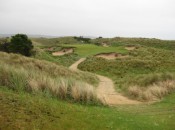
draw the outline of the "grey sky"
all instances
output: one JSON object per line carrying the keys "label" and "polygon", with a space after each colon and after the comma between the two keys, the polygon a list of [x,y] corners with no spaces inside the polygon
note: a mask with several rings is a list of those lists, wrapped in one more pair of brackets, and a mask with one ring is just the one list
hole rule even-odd
{"label": "grey sky", "polygon": [[175,0],[0,0],[0,33],[3,34],[19,33],[36,34],[49,35],[66,36],[75,35],[94,36],[113,37],[117,36],[134,37],[152,37],[164,39],[175,39]]}

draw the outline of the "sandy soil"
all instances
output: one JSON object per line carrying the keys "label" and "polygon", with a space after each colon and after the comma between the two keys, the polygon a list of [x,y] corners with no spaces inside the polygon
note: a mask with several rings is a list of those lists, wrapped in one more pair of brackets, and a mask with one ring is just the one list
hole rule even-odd
{"label": "sandy soil", "polygon": [[108,47],[110,46],[106,43],[101,43],[103,47]]}
{"label": "sandy soil", "polygon": [[104,52],[103,54],[99,54],[95,56],[98,57],[99,57],[109,60],[113,60],[119,58],[117,59],[127,58],[128,56],[129,55],[125,55],[125,56],[121,54],[113,53],[107,53],[105,54]]}
{"label": "sandy soil", "polygon": [[[124,104],[138,104],[141,102],[129,99],[126,97],[115,91],[113,81],[110,79],[104,76],[98,75],[96,76],[98,77],[100,81],[99,85],[96,90],[97,94],[97,96],[103,103],[111,106],[115,105]],[[69,67],[72,70],[76,71],[78,70],[77,67],[79,64],[85,60],[85,58],[83,58],[79,60]]]}
{"label": "sandy soil", "polygon": [[69,69],[76,71],[78,71],[78,65],[82,62],[86,60],[86,58],[82,58],[80,59],[70,66]]}
{"label": "sandy soil", "polygon": [[61,50],[62,51],[54,52],[51,54],[54,56],[61,56],[67,54],[73,53],[73,48],[68,48]]}
{"label": "sandy soil", "polygon": [[125,49],[131,51],[131,50],[135,50],[137,48],[133,46],[134,47],[125,47]]}
{"label": "sandy soil", "polygon": [[110,79],[106,77],[99,75],[97,75],[100,80],[99,86],[97,88],[97,94],[98,98],[106,104],[110,105],[125,104],[137,104],[140,102],[133,100],[129,99],[126,97],[115,91],[113,81]]}

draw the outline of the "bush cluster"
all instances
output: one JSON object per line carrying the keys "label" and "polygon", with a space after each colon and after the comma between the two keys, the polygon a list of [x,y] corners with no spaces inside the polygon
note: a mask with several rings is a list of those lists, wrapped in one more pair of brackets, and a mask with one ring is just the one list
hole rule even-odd
{"label": "bush cluster", "polygon": [[10,42],[7,42],[7,41],[3,43],[0,44],[0,50],[3,51],[10,53],[14,53],[21,54],[25,56],[30,56],[32,55],[32,51],[33,47],[32,43],[30,39],[28,39],[27,35],[23,34],[18,34],[16,35],[11,37],[11,38]]}

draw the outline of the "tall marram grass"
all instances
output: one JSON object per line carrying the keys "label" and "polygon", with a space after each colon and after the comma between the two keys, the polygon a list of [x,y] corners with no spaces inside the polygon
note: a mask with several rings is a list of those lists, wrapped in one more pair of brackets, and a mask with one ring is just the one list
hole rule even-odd
{"label": "tall marram grass", "polygon": [[141,87],[136,85],[137,86],[130,86],[128,89],[128,93],[130,96],[139,100],[146,101],[152,101],[161,99],[165,96],[171,93],[175,92],[175,80],[166,80],[164,81],[160,81],[151,85],[145,87]]}
{"label": "tall marram grass", "polygon": [[83,79],[88,78],[93,79],[95,82],[96,80],[93,75],[86,75],[82,73],[80,74],[77,72],[73,72],[63,67],[47,62],[36,60],[13,54],[9,54],[3,53],[0,52],[0,86],[5,86],[16,91],[38,92],[46,92],[50,94],[51,96],[56,97],[60,99],[71,100],[78,102],[87,103],[97,103],[98,101],[93,86],[88,84],[88,80]]}

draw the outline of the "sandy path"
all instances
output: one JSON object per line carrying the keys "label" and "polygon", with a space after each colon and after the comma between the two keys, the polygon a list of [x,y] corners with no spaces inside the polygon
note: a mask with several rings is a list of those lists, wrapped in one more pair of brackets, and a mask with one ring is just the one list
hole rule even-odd
{"label": "sandy path", "polygon": [[85,61],[86,58],[82,58],[80,59],[69,67],[69,69],[76,71],[79,69],[77,69],[78,65],[82,62]]}
{"label": "sandy path", "polygon": [[[115,91],[113,81],[110,79],[104,76],[98,75],[97,76],[99,79],[100,80],[99,85],[96,90],[97,92],[97,97],[104,103],[110,105],[128,104],[138,104],[141,102],[133,100],[129,99],[126,97],[125,97],[119,93]],[[78,70],[77,67],[80,63],[84,61],[87,58],[82,58],[69,67],[72,70],[76,71]]]}

